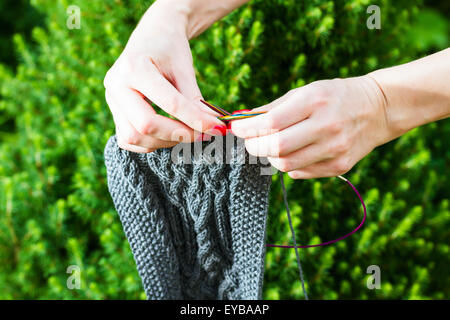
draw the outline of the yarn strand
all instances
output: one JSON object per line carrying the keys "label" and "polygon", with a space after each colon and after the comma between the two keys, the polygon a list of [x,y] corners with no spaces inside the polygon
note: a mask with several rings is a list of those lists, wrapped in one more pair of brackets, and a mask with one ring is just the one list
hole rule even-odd
{"label": "yarn strand", "polygon": [[283,175],[281,171],[279,171],[279,173],[281,184],[283,195],[284,202],[286,209],[293,242],[296,255],[298,268],[303,292],[306,300],[309,300],[305,287],[305,286],[302,267],[299,254],[298,249],[296,242],[295,233],[293,226],[288,203],[287,196],[286,188],[285,187]]}

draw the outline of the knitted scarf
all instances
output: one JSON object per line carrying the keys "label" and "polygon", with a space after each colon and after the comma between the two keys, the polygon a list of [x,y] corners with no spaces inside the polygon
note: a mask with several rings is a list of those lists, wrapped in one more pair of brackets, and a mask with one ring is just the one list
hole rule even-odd
{"label": "knitted scarf", "polygon": [[[252,164],[242,142],[235,137],[232,147],[223,149],[231,161],[210,162],[197,150],[204,150],[212,142],[198,142],[190,144],[190,163],[178,163],[183,154],[173,154],[171,147],[146,154],[133,153],[119,148],[115,136],[109,139],[104,152],[108,183],[108,188],[132,251],[147,299],[261,299],[264,269],[267,208],[271,175],[261,175],[262,164]],[[245,161],[238,161],[243,153]]]}

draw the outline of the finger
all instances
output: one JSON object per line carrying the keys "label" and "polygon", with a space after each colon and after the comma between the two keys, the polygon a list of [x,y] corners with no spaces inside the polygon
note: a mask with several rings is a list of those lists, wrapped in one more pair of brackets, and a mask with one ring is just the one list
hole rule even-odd
{"label": "finger", "polygon": [[133,145],[127,144],[123,142],[118,140],[117,142],[119,147],[122,149],[133,152],[138,153],[149,153],[154,151],[157,149],[151,149]]}
{"label": "finger", "polygon": [[174,76],[174,84],[176,89],[189,100],[193,101],[194,100],[198,100],[202,99],[202,95],[198,86],[195,75],[195,71],[192,63],[187,62],[183,64],[182,63],[183,67],[178,68],[174,68],[173,72]]}
{"label": "finger", "polygon": [[[310,116],[312,112],[312,108],[310,107],[302,93],[288,93],[287,97],[283,99],[280,99],[270,106],[267,113],[254,117],[241,120],[233,121],[231,125],[231,129],[234,134],[242,138],[247,138],[257,136],[261,136],[271,131],[284,129],[296,123],[304,120]],[[256,109],[251,110],[256,112]]]}
{"label": "finger", "polygon": [[[174,79],[173,81],[176,89],[189,100],[195,103],[199,102],[200,100],[204,100],[197,83],[195,76],[195,72],[191,63],[190,67],[186,67],[185,69],[178,69],[174,71]],[[218,113],[207,107],[201,102],[200,106],[203,112],[207,113],[211,115],[216,118],[222,115]]]}
{"label": "finger", "polygon": [[268,157],[269,162],[276,168],[284,172],[288,172],[301,169],[312,165],[319,162],[327,160],[332,158],[331,156],[323,152],[323,147],[319,144],[312,144],[301,149],[295,151],[286,156],[278,157]]}
{"label": "finger", "polygon": [[[303,148],[315,142],[319,139],[319,133],[315,124],[312,120],[308,119],[283,130],[269,134],[246,139],[245,144],[247,151],[254,156],[271,157],[278,157],[288,155],[296,150]],[[252,129],[248,131],[251,135],[252,133]]]}
{"label": "finger", "polygon": [[119,146],[120,146],[124,149],[129,150],[135,152],[151,152],[157,149],[162,148],[167,148],[172,147],[179,142],[166,141],[139,134],[127,120],[124,115],[119,115],[117,116],[117,112],[115,112],[116,115],[113,115],[116,126],[116,134]]}
{"label": "finger", "polygon": [[160,73],[155,65],[150,58],[150,62],[144,64],[143,70],[136,75],[131,84],[133,88],[140,92],[157,105],[171,115],[180,120],[193,129],[204,132],[216,126],[222,126],[225,124],[208,112],[206,112],[200,101],[189,100],[184,96],[166,79]]}
{"label": "finger", "polygon": [[289,176],[294,179],[310,179],[314,178],[331,177],[336,175],[328,168],[328,163],[329,162],[325,161],[323,162],[319,162],[307,167],[300,170],[296,170],[289,172],[288,173]]}
{"label": "finger", "polygon": [[194,134],[193,130],[181,122],[158,114],[154,111],[150,104],[146,102],[144,98],[137,92],[128,88],[122,88],[112,92],[107,89],[107,94],[116,102],[112,105],[117,105],[119,109],[135,129],[139,133],[143,136],[151,137],[166,141],[185,142],[192,142],[194,138]]}
{"label": "finger", "polygon": [[175,146],[179,142],[168,141],[162,140],[139,134],[129,123],[125,124],[118,124],[121,120],[115,120],[116,126],[116,134],[118,142],[123,145],[132,145],[150,150],[155,150],[161,148],[169,148]]}
{"label": "finger", "polygon": [[294,170],[288,173],[289,176],[294,179],[306,179],[328,177],[332,177],[336,176],[341,175],[349,171],[352,168],[347,166],[347,164],[342,165],[342,160],[338,159],[332,159],[319,162],[315,163],[311,165],[298,170]]}
{"label": "finger", "polygon": [[[162,140],[148,136],[141,135],[131,124],[123,113],[121,109],[117,104],[115,100],[108,94],[106,94],[106,99],[111,110],[116,127],[116,134],[119,145],[123,146],[123,148],[131,151],[138,152],[149,152],[159,148],[166,148],[171,147],[177,144],[179,142],[175,142]],[[130,149],[130,146],[134,146],[139,148],[132,148],[133,150]]]}

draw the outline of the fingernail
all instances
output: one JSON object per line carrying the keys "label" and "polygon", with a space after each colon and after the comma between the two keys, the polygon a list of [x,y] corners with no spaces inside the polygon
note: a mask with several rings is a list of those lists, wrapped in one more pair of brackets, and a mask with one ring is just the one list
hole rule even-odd
{"label": "fingernail", "polygon": [[225,125],[217,125],[212,128],[213,134],[216,134],[218,132],[221,134],[219,135],[225,136],[227,131],[227,126]]}
{"label": "fingernail", "polygon": [[237,110],[232,112],[232,114],[234,114],[246,112],[251,111],[250,109],[240,109],[242,110]]}

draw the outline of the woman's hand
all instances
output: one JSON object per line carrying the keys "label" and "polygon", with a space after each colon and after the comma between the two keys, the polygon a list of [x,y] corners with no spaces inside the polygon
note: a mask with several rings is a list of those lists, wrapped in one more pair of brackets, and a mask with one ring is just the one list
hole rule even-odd
{"label": "woman's hand", "polygon": [[[188,26],[190,12],[183,1],[167,1],[158,1],[149,8],[132,34],[123,52],[108,72],[104,80],[106,99],[114,118],[118,143],[121,148],[136,152],[150,152],[160,148],[170,147],[180,142],[190,142],[199,137],[194,137],[194,131],[205,132],[215,127],[224,125],[220,120],[216,119],[217,114],[200,103],[202,96],[196,81],[191,53],[188,41],[188,33],[193,33]],[[151,106],[149,100],[155,104],[180,121],[157,114]]]}
{"label": "woman's hand", "polygon": [[303,87],[292,90],[280,98],[265,106],[251,110],[255,111],[266,110],[265,114],[251,118],[232,122],[231,129],[234,134],[245,139],[245,145],[248,152],[256,156],[267,156],[271,164],[278,169],[288,173],[290,177],[297,179],[304,179],[335,176],[343,174],[348,171],[362,158],[377,146],[388,141],[394,137],[389,128],[386,110],[386,101],[381,89],[370,76],[352,78],[318,81]]}
{"label": "woman's hand", "polygon": [[450,49],[446,49],[426,57],[401,65],[372,72],[365,76],[346,79],[339,79],[320,81],[292,90],[280,98],[267,105],[252,111],[264,110],[269,112],[259,116],[232,122],[231,129],[234,134],[246,139],[245,144],[249,153],[258,156],[267,156],[272,165],[282,171],[289,172],[290,177],[302,179],[336,176],[349,171],[356,163],[376,147],[389,141],[421,125],[450,117]]}

